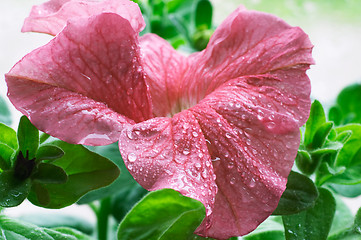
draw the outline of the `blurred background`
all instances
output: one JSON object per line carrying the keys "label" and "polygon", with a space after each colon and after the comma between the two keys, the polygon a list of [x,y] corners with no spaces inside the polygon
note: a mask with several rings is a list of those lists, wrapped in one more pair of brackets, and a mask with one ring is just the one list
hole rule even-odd
{"label": "blurred background", "polygon": [[[361,82],[361,0],[355,0],[266,0],[213,0],[214,8],[214,17],[213,24],[216,26],[237,7],[241,4],[245,5],[248,9],[258,10],[274,14],[282,18],[294,26],[299,26],[309,35],[314,47],[313,54],[316,64],[308,72],[312,86],[312,98],[317,99],[326,107],[331,105],[342,88],[352,83]],[[32,5],[43,3],[43,0],[0,0],[0,94],[5,98],[7,90],[3,75],[8,72],[12,66],[28,52],[47,43],[53,37],[43,34],[20,32],[24,19],[29,13]],[[39,211],[48,211],[25,202],[20,207],[7,210],[9,215],[17,216],[26,212]],[[72,207],[60,210],[69,214],[81,215],[88,214],[90,219],[95,219],[87,206],[82,207]],[[361,198],[345,200],[351,208],[354,214],[361,205]],[[19,113],[12,109],[14,117],[20,117]],[[48,212],[54,213],[53,209]]]}

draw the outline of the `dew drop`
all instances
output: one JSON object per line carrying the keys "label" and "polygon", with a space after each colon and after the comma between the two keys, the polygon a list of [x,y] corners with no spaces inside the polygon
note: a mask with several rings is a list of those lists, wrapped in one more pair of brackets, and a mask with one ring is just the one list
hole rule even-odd
{"label": "dew drop", "polygon": [[194,131],[193,133],[192,131],[192,135],[195,137],[199,136],[198,135],[198,133]]}
{"label": "dew drop", "polygon": [[220,161],[220,158],[218,157],[214,157],[216,158],[212,158],[212,160],[213,162]]}
{"label": "dew drop", "polygon": [[131,139],[133,139],[134,138],[131,130],[128,130],[126,133],[128,138]]}
{"label": "dew drop", "polygon": [[252,178],[249,184],[249,187],[253,188],[254,186],[255,188],[256,183],[254,178]]}
{"label": "dew drop", "polygon": [[235,184],[235,178],[233,176],[230,180],[230,184],[232,185]]}
{"label": "dew drop", "polygon": [[273,122],[267,122],[266,125],[267,128],[271,130],[275,128],[276,124]]}
{"label": "dew drop", "polygon": [[130,153],[128,156],[128,161],[131,162],[135,162],[137,158],[137,157],[135,153]]}
{"label": "dew drop", "polygon": [[206,169],[204,169],[201,175],[202,175],[202,176],[205,180],[208,176]]}
{"label": "dew drop", "polygon": [[230,133],[226,133],[226,135],[225,136],[229,139],[232,137]]}
{"label": "dew drop", "polygon": [[251,140],[249,139],[247,139],[246,142],[247,145],[251,145]]}
{"label": "dew drop", "polygon": [[237,103],[235,104],[236,108],[240,108],[241,106],[241,104],[239,103]]}
{"label": "dew drop", "polygon": [[188,155],[190,153],[188,149],[184,149],[183,152],[184,155]]}
{"label": "dew drop", "polygon": [[198,169],[198,172],[201,168],[201,164],[199,163],[195,163],[195,167],[197,171]]}
{"label": "dew drop", "polygon": [[234,162],[231,161],[229,162],[227,167],[229,168],[227,169],[232,169],[234,166]]}

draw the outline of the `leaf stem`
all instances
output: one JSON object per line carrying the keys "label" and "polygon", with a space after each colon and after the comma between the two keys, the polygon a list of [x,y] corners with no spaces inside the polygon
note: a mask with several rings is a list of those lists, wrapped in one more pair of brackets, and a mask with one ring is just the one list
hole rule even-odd
{"label": "leaf stem", "polygon": [[107,240],[108,227],[108,223],[111,205],[111,200],[108,196],[108,198],[105,198],[100,201],[100,205],[98,209],[98,211],[95,211],[97,219],[97,226],[98,240]]}

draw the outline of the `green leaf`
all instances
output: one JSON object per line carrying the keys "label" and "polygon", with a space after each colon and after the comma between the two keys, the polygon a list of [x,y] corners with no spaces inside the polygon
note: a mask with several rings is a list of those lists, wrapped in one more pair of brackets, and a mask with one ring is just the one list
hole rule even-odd
{"label": "green leaf", "polygon": [[32,124],[26,116],[22,116],[20,120],[17,134],[18,138],[19,146],[19,151],[21,151],[25,157],[27,151],[29,152],[28,159],[32,159],[35,158],[39,145],[39,132],[37,128],[33,125]]}
{"label": "green leaf", "polygon": [[327,137],[333,126],[333,123],[331,122],[327,122],[323,124],[322,124],[315,133],[313,139],[312,144],[312,148],[315,149],[322,147],[325,142]]}
{"label": "green leaf", "polygon": [[54,160],[59,158],[63,156],[64,154],[64,152],[59,147],[46,144],[48,145],[41,145],[38,150],[36,155],[36,159],[37,161],[48,160]]}
{"label": "green leaf", "polygon": [[267,239],[278,240],[283,240],[285,239],[284,230],[282,223],[282,218],[279,216],[275,217],[271,216],[258,226],[254,231],[247,235],[242,237],[242,239],[247,240],[263,240]]}
{"label": "green leaf", "polygon": [[349,124],[341,127],[337,127],[335,130],[336,130],[338,134],[343,134],[341,133],[346,132],[349,134],[350,130],[352,132],[351,136],[348,139],[344,144],[343,148],[340,151],[337,157],[336,162],[336,166],[347,166],[345,167],[353,166],[361,164],[361,125],[357,124]]}
{"label": "green leaf", "polygon": [[86,240],[90,240],[90,238],[84,234],[81,233],[75,230],[71,230],[62,228],[57,231],[51,229],[41,228],[35,225],[12,219],[4,215],[0,215],[0,239],[13,240],[25,239],[28,240]]}
{"label": "green leaf", "polygon": [[326,123],[326,119],[323,107],[319,101],[315,100],[312,104],[311,107],[310,114],[309,118],[306,123],[306,127],[304,137],[304,144],[307,148],[314,149],[313,144],[314,137],[316,133],[321,126]]}
{"label": "green leaf", "polygon": [[312,180],[305,176],[296,172],[292,171],[289,176],[287,184],[286,189],[283,194],[276,209],[273,213],[273,215],[285,215],[294,214],[305,210],[314,206],[316,200],[318,196],[318,192],[316,187]]}
{"label": "green leaf", "polygon": [[68,179],[66,172],[60,167],[49,163],[40,163],[37,168],[37,171],[33,174],[32,178],[33,180],[39,182],[37,183],[50,184],[60,184],[65,183]]}
{"label": "green leaf", "polygon": [[[74,229],[67,227],[59,227],[49,230],[45,229],[45,231],[49,234],[50,231],[54,231],[62,235],[68,236],[75,237],[75,239],[80,240],[94,240],[94,239],[83,233],[75,229]],[[66,240],[67,238],[63,239]],[[59,238],[54,238],[57,239]]]}
{"label": "green leaf", "polygon": [[342,196],[350,198],[354,198],[360,196],[361,194],[361,182],[360,184],[352,185],[346,185],[334,184],[330,184],[330,186],[334,191]]}
{"label": "green leaf", "polygon": [[83,218],[67,215],[50,213],[46,214],[42,213],[36,213],[38,214],[33,214],[21,215],[20,219],[19,220],[30,223],[36,225],[40,227],[49,228],[54,229],[52,228],[64,227],[71,228],[82,232],[89,235],[93,233],[94,231],[94,225],[90,223],[86,220]]}
{"label": "green leaf", "polygon": [[0,143],[0,169],[3,170],[8,170],[11,168],[12,164],[12,160],[14,157],[16,153],[13,149],[8,146],[8,145]]}
{"label": "green leaf", "polygon": [[206,29],[210,29],[212,25],[212,18],[213,10],[211,2],[208,0],[199,0],[196,6],[195,15],[195,24],[197,29],[202,29],[202,30]]}
{"label": "green leaf", "polygon": [[357,233],[361,234],[361,209],[360,207],[355,217],[354,226],[355,229]]}
{"label": "green leaf", "polygon": [[0,138],[0,143],[5,144],[14,150],[17,150],[18,148],[18,142],[17,138],[16,133],[13,129],[1,123],[0,124],[0,133],[1,131]]}
{"label": "green leaf", "polygon": [[293,215],[288,215],[282,216],[283,222],[284,224],[286,240],[296,240],[300,239],[315,240],[323,240],[327,239],[328,234],[330,230],[333,219],[335,213],[336,203],[332,193],[325,189],[321,188],[319,190],[319,196],[313,208],[307,210]]}
{"label": "green leaf", "polygon": [[341,110],[339,106],[334,106],[329,109],[328,117],[330,121],[333,121],[336,126],[340,125],[342,121],[342,114]]}
{"label": "green leaf", "polygon": [[[77,201],[85,194],[90,191],[107,185],[114,181],[119,176],[119,170],[117,166],[107,159],[91,151],[80,145],[74,145],[61,141],[55,141],[48,144],[54,145],[62,149],[65,155],[51,163],[61,168],[66,172],[68,179],[66,183],[62,184],[39,184],[43,190],[36,191],[36,189],[32,189],[29,199],[35,205],[48,208],[60,208],[71,205]],[[49,202],[46,204],[42,204],[39,200],[44,189],[49,193]]]}
{"label": "green leaf", "polygon": [[349,220],[344,226],[344,229],[336,234],[330,235],[331,236],[327,239],[330,240],[360,240],[361,238],[361,208],[360,208],[357,213],[355,217],[355,219],[352,226],[348,226],[350,225],[349,221],[353,218],[351,217]]}
{"label": "green leaf", "polygon": [[155,239],[160,240],[165,240],[169,239],[180,240],[186,239],[192,237],[194,231],[202,221],[205,216],[205,209],[202,203],[196,200],[186,197],[175,191],[170,189],[165,189],[156,191],[150,193],[139,202],[126,216],[120,224],[118,231],[118,239],[125,240],[129,239],[134,240],[147,239],[151,240]]}
{"label": "green leaf", "polygon": [[353,216],[351,212],[344,202],[342,200],[340,197],[335,197],[336,203],[336,209],[334,219],[330,230],[329,237],[331,238],[334,236],[338,235],[349,228],[353,226]]}
{"label": "green leaf", "polygon": [[10,170],[8,171],[4,171],[0,173],[0,206],[5,207],[12,207],[17,206],[23,202],[25,200],[29,193],[31,186],[30,178],[23,181],[21,181],[14,177],[14,172]]}
{"label": "green leaf", "polygon": [[10,125],[12,122],[11,113],[4,99],[0,96],[0,123],[5,123],[3,124]]}
{"label": "green leaf", "polygon": [[126,189],[134,189],[132,188],[141,189],[140,185],[136,182],[127,169],[120,155],[119,148],[117,143],[115,143],[105,146],[98,146],[94,148],[94,151],[104,157],[109,159],[119,167],[121,173],[118,177],[112,184],[90,192],[83,196],[77,203],[80,204],[84,204],[89,203],[93,201],[102,199],[121,192]]}
{"label": "green leaf", "polygon": [[112,213],[115,218],[116,219],[120,222],[133,206],[140,200],[149,192],[146,190],[138,184],[134,184],[127,187],[122,188],[118,193],[116,193],[112,199]]}
{"label": "green leaf", "polygon": [[[340,116],[334,117],[336,120],[342,124],[353,123],[361,123],[361,84],[354,84],[352,85],[347,87],[342,90],[339,94],[337,98],[337,107],[340,113],[338,114],[342,116],[342,120],[339,120]],[[331,114],[335,115],[335,113],[330,113],[331,116]],[[331,110],[334,111],[336,110]]]}
{"label": "green leaf", "polygon": [[308,175],[311,175],[315,170],[318,164],[318,161],[314,161],[319,159],[313,159],[308,151],[302,150],[298,150],[298,152],[295,160],[296,162],[296,164],[299,170]]}

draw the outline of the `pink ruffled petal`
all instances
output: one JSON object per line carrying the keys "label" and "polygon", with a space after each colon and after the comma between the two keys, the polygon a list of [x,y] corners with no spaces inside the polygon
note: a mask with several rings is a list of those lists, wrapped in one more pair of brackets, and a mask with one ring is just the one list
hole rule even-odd
{"label": "pink ruffled petal", "polygon": [[50,0],[50,1],[33,7],[29,16],[25,21],[22,30],[24,32],[36,32],[47,33],[54,36],[64,28],[69,19],[81,17],[88,17],[105,12],[110,12],[118,14],[129,21],[135,32],[139,32],[143,30],[145,26],[145,23],[140,10],[137,4],[128,0],[109,0],[101,1],[79,0]]}
{"label": "pink ruffled petal", "polygon": [[192,113],[188,111],[184,111],[171,118],[155,118],[132,126],[128,126],[122,133],[119,140],[119,147],[125,163],[130,172],[138,183],[148,190],[155,190],[165,188],[172,188],[184,195],[201,201],[206,207],[207,215],[210,215],[212,210],[217,187],[214,181],[214,173],[207,147],[206,141],[198,124]]}
{"label": "pink ruffled petal", "polygon": [[[240,8],[235,11],[217,28],[206,49],[202,52],[194,54],[190,57],[190,68],[182,86],[187,86],[186,90],[182,95],[187,98],[193,98],[198,102],[228,80],[242,76],[266,74],[276,74],[280,81],[278,87],[280,91],[287,91],[298,98],[302,98],[306,95],[309,96],[310,90],[309,80],[303,77],[304,73],[313,62],[311,55],[312,47],[307,35],[299,28],[290,26],[282,20],[272,15],[254,11],[247,11],[242,8]],[[305,114],[299,117],[305,118]],[[298,94],[298,89],[302,89]],[[293,89],[296,85],[297,89]]]}
{"label": "pink ruffled petal", "polygon": [[299,143],[299,128],[298,121],[291,116],[283,114],[278,107],[276,99],[262,94],[260,98],[267,98],[268,105],[264,106],[258,96],[253,98],[253,92],[257,91],[251,87],[244,88],[243,83],[244,79],[237,79],[229,82],[205,98],[202,102],[190,109],[198,121],[206,139],[209,143],[208,148],[211,153],[218,191],[209,226],[204,223],[198,228],[197,233],[203,236],[208,236],[219,239],[226,239],[230,237],[244,235],[252,231],[274,211],[282,194],[285,189],[288,175],[292,167]]}
{"label": "pink ruffled petal", "polygon": [[[8,86],[9,98],[20,111],[31,119],[35,126],[46,132],[50,132],[57,137],[63,136],[64,128],[58,128],[53,121],[53,126],[43,118],[36,116],[42,104],[44,109],[50,106],[52,102],[41,101],[41,105],[37,101],[38,96],[33,94],[34,101],[24,100],[22,91],[28,83],[28,88],[43,89],[45,85],[54,89],[61,89],[62,94],[68,93],[71,98],[73,94],[92,104],[88,107],[95,110],[99,106],[118,115],[111,114],[115,121],[126,122],[139,122],[151,118],[151,107],[144,75],[140,62],[137,34],[130,25],[128,21],[116,14],[110,13],[104,13],[87,19],[77,19],[77,21],[70,21],[66,28],[48,44],[30,53],[14,66],[6,76]],[[80,130],[68,133],[67,142],[79,143],[79,139],[75,135],[84,130],[88,135],[94,131],[94,136],[98,135],[97,130],[98,117],[94,117],[94,125],[83,122],[84,126],[78,126]],[[53,109],[48,113],[54,115],[50,119],[62,121],[63,107]],[[111,142],[117,141],[118,130],[117,134],[109,132]],[[109,122],[109,130],[113,130],[112,121],[105,121],[101,123]],[[74,107],[70,105],[66,113],[71,113]],[[73,125],[72,121],[65,121],[63,127],[67,124]],[[35,92],[35,90],[30,89],[26,91]],[[44,94],[51,96],[51,92]],[[18,87],[17,82],[22,82]],[[83,100],[78,102],[83,105]],[[104,129],[104,125],[99,128]],[[116,125],[115,129],[120,129]]]}
{"label": "pink ruffled petal", "polygon": [[179,96],[181,81],[185,71],[188,67],[187,58],[176,51],[174,49],[168,42],[154,34],[146,34],[140,38],[140,44],[143,57],[143,63],[144,69],[147,74],[147,80],[152,98],[153,108],[153,112],[155,116],[168,116],[173,115],[185,107],[180,105]]}
{"label": "pink ruffled petal", "polygon": [[135,123],[133,121],[119,114],[108,107],[104,103],[95,101],[83,95],[61,88],[47,84],[43,84],[14,77],[8,77],[9,96],[13,103],[21,112],[29,117],[31,121],[43,131],[67,142],[91,145],[104,145],[117,141],[123,126]]}

